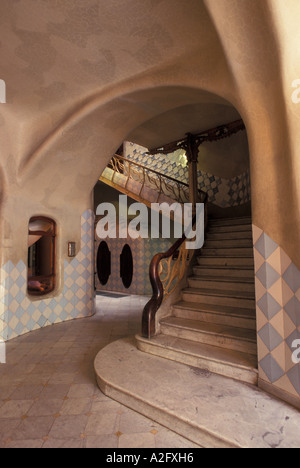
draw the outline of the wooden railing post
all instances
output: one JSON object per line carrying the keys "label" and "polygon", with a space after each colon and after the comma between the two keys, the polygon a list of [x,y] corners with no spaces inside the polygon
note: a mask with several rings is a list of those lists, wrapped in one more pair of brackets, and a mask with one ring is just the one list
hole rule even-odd
{"label": "wooden railing post", "polygon": [[189,190],[190,198],[189,200],[192,205],[193,215],[195,215],[196,211],[196,205],[198,201],[198,146],[195,137],[191,133],[187,133],[187,148],[186,153],[188,161],[189,177]]}

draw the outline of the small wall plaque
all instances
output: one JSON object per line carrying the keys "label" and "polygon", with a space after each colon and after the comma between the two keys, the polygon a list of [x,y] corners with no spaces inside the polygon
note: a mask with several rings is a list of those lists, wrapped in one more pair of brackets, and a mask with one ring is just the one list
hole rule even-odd
{"label": "small wall plaque", "polygon": [[68,242],[68,256],[71,257],[75,257],[76,255],[76,243],[74,242]]}

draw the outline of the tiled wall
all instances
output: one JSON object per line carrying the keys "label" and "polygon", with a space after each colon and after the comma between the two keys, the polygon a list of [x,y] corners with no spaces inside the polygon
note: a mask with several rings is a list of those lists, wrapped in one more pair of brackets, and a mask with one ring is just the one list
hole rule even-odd
{"label": "tiled wall", "polygon": [[250,173],[249,170],[231,179],[221,178],[217,176],[199,171],[198,176],[199,188],[208,193],[208,199],[209,203],[225,208],[243,205],[251,200],[250,181]]}
{"label": "tiled wall", "polygon": [[[198,175],[199,188],[208,193],[208,202],[221,207],[226,208],[242,205],[250,201],[251,197],[250,186],[250,174],[249,170],[231,179],[222,178],[199,170]],[[183,182],[188,183],[188,167],[183,167],[183,165],[171,159],[166,155],[146,155],[147,149],[127,141],[124,146],[125,148],[125,157],[148,167],[159,172],[170,176]]]}
{"label": "tiled wall", "polygon": [[[149,266],[151,261],[155,254],[167,251],[171,245],[170,240],[156,239],[122,239],[109,239],[105,239],[111,252],[111,275],[108,282],[105,286],[101,285],[96,274],[96,287],[98,291],[112,291],[121,293],[141,295],[152,295],[152,290],[149,278]],[[131,287],[127,290],[124,286],[120,274],[120,255],[125,244],[129,245],[132,251],[133,259],[133,279]],[[101,241],[97,238],[95,245],[95,256],[97,256],[97,252]],[[96,267],[94,271],[98,271]]]}
{"label": "tiled wall", "polygon": [[62,293],[55,297],[32,301],[27,294],[27,267],[22,260],[16,266],[9,260],[1,269],[0,300],[0,338],[6,340],[10,339],[45,326],[77,318],[91,316],[94,312],[94,213],[88,209],[81,217],[81,248],[76,257],[69,262],[65,259],[64,266],[64,287]]}
{"label": "tiled wall", "polygon": [[300,364],[293,363],[292,354],[295,350],[292,346],[295,340],[300,340],[300,272],[281,247],[277,244],[259,228],[253,226],[256,283],[257,321],[258,333],[258,349],[259,375],[262,380],[291,395],[296,398],[300,398]]}

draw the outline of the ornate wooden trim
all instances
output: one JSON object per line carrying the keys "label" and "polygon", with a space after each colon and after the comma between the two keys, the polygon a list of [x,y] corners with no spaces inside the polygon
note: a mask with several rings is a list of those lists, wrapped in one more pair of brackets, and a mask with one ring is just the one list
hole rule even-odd
{"label": "ornate wooden trim", "polygon": [[220,126],[214,128],[197,134],[187,134],[186,138],[172,142],[162,146],[155,148],[149,150],[148,154],[152,155],[159,154],[168,154],[173,152],[179,149],[185,149],[189,154],[189,147],[191,143],[191,136],[193,141],[193,145],[196,145],[198,149],[198,147],[205,142],[210,142],[217,141],[222,139],[227,138],[241,131],[245,130],[245,125],[242,119]]}
{"label": "ornate wooden trim", "polygon": [[[122,156],[115,154],[107,167],[113,171],[113,176],[111,180],[111,185],[117,188],[118,184],[114,182],[116,174],[120,174],[127,178],[125,188],[126,190],[130,179],[132,179],[141,183],[140,195],[145,187],[144,186],[148,183],[157,190],[157,198],[155,202],[159,202],[161,194],[169,197],[180,203],[185,203],[189,198],[189,185],[186,183],[135,162]],[[98,179],[106,183],[107,183],[104,174]],[[199,191],[199,194],[202,198],[206,196],[205,192]]]}

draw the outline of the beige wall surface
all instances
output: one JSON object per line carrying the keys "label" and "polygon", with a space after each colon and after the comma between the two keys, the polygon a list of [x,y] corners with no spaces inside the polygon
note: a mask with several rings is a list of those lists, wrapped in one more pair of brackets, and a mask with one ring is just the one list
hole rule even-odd
{"label": "beige wall surface", "polygon": [[230,179],[239,175],[245,172],[249,169],[249,150],[248,146],[247,133],[244,131],[231,136],[230,138],[224,139],[217,142],[205,143],[199,147],[199,153],[198,166],[200,170],[226,179]]}
{"label": "beige wall surface", "polygon": [[[67,240],[74,240],[79,243],[85,236],[83,229],[91,227],[82,217],[92,206],[92,189],[113,153],[134,130],[149,122],[146,144],[140,132],[138,143],[149,147],[149,138],[155,134],[155,119],[164,114],[171,119],[176,109],[195,110],[195,104],[208,106],[218,125],[221,116],[211,111],[215,105],[235,108],[246,124],[249,144],[251,177],[253,223],[286,252],[296,269],[300,267],[300,169],[299,165],[300,135],[299,130],[300,104],[292,99],[293,83],[300,78],[299,33],[300,4],[298,0],[141,0],[66,0],[62,2],[51,0],[0,0],[0,79],[6,82],[6,104],[0,104],[0,196],[1,264],[16,274],[11,265],[26,265],[28,220],[36,214],[53,217],[58,226],[58,262],[59,282],[57,292],[70,304],[71,291],[65,289],[64,272],[67,267]],[[185,126],[174,126],[174,141]],[[0,283],[4,285],[9,273],[2,269]],[[10,297],[6,295],[1,304],[2,309]]]}
{"label": "beige wall surface", "polygon": [[[131,0],[120,6],[118,2],[82,1],[62,2],[22,0],[18,2],[3,0],[1,4],[1,77],[7,84],[7,104],[1,104],[0,134],[1,138],[1,186],[3,231],[5,240],[21,230],[19,211],[24,219],[34,212],[59,210],[63,198],[71,217],[72,205],[77,215],[89,206],[88,195],[107,161],[123,139],[141,124],[173,109],[203,101],[207,92],[231,102],[242,116],[247,126],[251,158],[254,222],[284,247],[300,266],[299,241],[299,181],[290,173],[299,174],[297,152],[299,141],[296,130],[299,118],[299,107],[291,101],[292,83],[300,74],[297,48],[289,38],[290,24],[296,38],[299,3],[280,1],[190,0],[186,2],[149,0],[142,2]],[[15,238],[14,247],[8,256],[20,257],[21,252]],[[21,206],[34,200],[27,214]],[[13,220],[8,219],[11,212],[17,213]]]}

